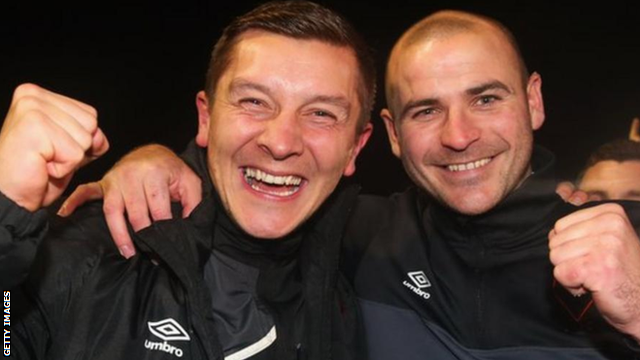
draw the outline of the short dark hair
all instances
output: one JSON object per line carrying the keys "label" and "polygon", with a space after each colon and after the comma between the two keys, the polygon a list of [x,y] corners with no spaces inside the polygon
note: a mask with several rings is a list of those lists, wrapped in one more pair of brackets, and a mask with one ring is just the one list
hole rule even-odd
{"label": "short dark hair", "polygon": [[640,161],[640,143],[638,142],[627,139],[616,139],[603,144],[594,150],[589,157],[583,169],[580,173],[577,180],[578,184],[581,181],[583,176],[589,168],[602,161],[607,161],[607,160],[619,162],[628,161]]}
{"label": "short dark hair", "polygon": [[272,1],[264,4],[247,13],[236,18],[225,28],[222,35],[214,46],[206,77],[205,91],[210,101],[214,100],[217,83],[231,61],[234,48],[242,34],[250,30],[260,30],[297,39],[321,41],[333,45],[352,49],[356,58],[359,69],[359,78],[358,94],[361,107],[358,123],[358,129],[363,129],[368,120],[375,100],[376,82],[376,70],[371,50],[355,29],[345,18],[333,11],[318,4],[307,1]]}

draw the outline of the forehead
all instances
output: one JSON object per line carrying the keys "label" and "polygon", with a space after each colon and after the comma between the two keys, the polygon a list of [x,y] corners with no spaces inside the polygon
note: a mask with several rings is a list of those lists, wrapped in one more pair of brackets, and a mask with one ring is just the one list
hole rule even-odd
{"label": "forehead", "polygon": [[597,182],[605,186],[614,182],[613,180],[632,180],[635,185],[637,182],[637,187],[640,188],[640,161],[630,160],[621,162],[610,160],[600,161],[588,169],[583,177],[583,183],[589,183],[593,184]]}
{"label": "forehead", "polygon": [[[260,84],[273,89],[285,88],[292,91],[317,95],[321,94],[329,96],[343,96],[349,98],[355,96],[358,77],[358,68],[354,52],[349,48],[336,46],[316,40],[297,39],[263,31],[251,30],[241,35],[234,48],[229,65],[223,74],[222,79],[232,80],[239,78]],[[224,82],[220,80],[219,85]]]}
{"label": "forehead", "polygon": [[391,76],[389,80],[394,82],[401,98],[417,96],[436,97],[450,93],[461,92],[477,85],[493,81],[499,81],[514,89],[523,85],[518,57],[516,52],[503,34],[496,31],[483,30],[471,32],[461,32],[451,35],[420,41],[401,49],[392,57],[389,69]]}

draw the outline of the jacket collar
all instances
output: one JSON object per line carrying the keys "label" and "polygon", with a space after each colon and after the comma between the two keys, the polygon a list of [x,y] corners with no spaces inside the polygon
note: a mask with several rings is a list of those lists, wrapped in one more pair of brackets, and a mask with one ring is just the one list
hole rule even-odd
{"label": "jacket collar", "polygon": [[[538,251],[546,252],[548,231],[558,217],[558,212],[565,212],[568,207],[555,192],[556,182],[554,168],[555,158],[552,153],[541,147],[535,147],[532,158],[532,168],[534,173],[520,186],[495,207],[486,213],[474,216],[463,215],[433,202],[425,213],[424,223],[445,238],[459,253],[462,257],[476,267],[493,266],[503,262],[517,260],[525,256],[533,255]],[[419,201],[422,207],[426,206],[426,195],[422,194]]]}

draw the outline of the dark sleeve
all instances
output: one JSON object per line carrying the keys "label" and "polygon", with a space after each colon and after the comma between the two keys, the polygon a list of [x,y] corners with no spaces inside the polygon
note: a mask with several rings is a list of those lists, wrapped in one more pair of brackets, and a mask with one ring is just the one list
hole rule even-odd
{"label": "dark sleeve", "polygon": [[29,273],[25,281],[10,291],[11,299],[11,355],[19,359],[46,359],[50,349],[60,337],[64,337],[74,324],[68,320],[72,315],[74,302],[79,301],[86,280],[92,273],[100,258],[113,258],[120,259],[116,247],[111,240],[102,214],[102,202],[95,202],[84,206],[67,218],[50,217],[46,235],[39,246]]}
{"label": "dark sleeve", "polygon": [[35,256],[38,246],[47,232],[47,212],[42,210],[32,213],[18,205],[1,193],[0,194],[0,290],[10,290],[25,280]]}

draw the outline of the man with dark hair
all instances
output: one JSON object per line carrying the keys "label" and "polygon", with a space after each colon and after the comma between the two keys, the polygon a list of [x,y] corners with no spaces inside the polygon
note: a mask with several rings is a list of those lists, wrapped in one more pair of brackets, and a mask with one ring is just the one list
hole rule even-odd
{"label": "man with dark hair", "polygon": [[588,194],[589,200],[640,200],[640,143],[625,138],[611,141],[600,146],[590,155],[584,168],[577,179],[578,188]]}
{"label": "man with dark hair", "polygon": [[[343,268],[355,287],[362,310],[369,359],[400,359],[630,359],[637,354],[640,329],[640,243],[633,224],[640,224],[640,208],[634,205],[607,204],[580,209],[568,204],[556,195],[552,153],[533,145],[533,131],[541,127],[545,118],[539,73],[528,74],[511,33],[493,19],[457,11],[439,11],[411,27],[394,46],[388,63],[386,79],[387,107],[382,112],[392,150],[418,187],[390,197],[360,196],[349,221],[343,254]],[[124,167],[118,166],[100,183],[118,187]],[[72,197],[69,210],[97,186],[93,183]]]}
{"label": "man with dark hair", "polygon": [[[164,359],[169,358],[206,359],[355,359],[353,344],[356,322],[355,299],[349,286],[338,271],[340,240],[349,210],[357,192],[352,188],[337,188],[340,178],[354,173],[356,157],[370,135],[369,115],[375,92],[375,72],[366,47],[352,27],[336,13],[308,1],[269,2],[232,21],[215,48],[206,92],[197,93],[198,133],[189,151],[189,162],[202,179],[205,197],[188,219],[167,220],[156,224],[133,237],[140,254],[128,261],[119,255],[131,256],[130,249],[113,246],[100,206],[88,206],[67,221],[52,222],[21,293],[28,301],[13,306],[17,314],[12,319],[12,354],[24,359]],[[58,95],[30,84],[28,99],[11,108],[4,124],[18,123],[24,131],[3,131],[0,141],[0,157],[16,156],[15,150],[3,143],[19,143],[26,138],[45,144],[64,136],[50,129],[68,106],[38,106],[45,98]],[[5,170],[28,179],[33,169],[39,171],[39,189],[55,177],[45,150],[26,148],[20,158],[29,160]],[[83,145],[73,158],[71,169],[78,165],[93,142],[85,133],[77,141]],[[13,233],[19,233],[45,219],[20,218]],[[0,189],[9,197],[4,205],[14,209],[24,204],[0,183]],[[31,212],[48,203],[35,193]],[[71,175],[67,171],[64,183],[51,181],[61,192]],[[90,134],[96,133],[94,110],[92,126]],[[19,98],[24,86],[15,92]]]}

